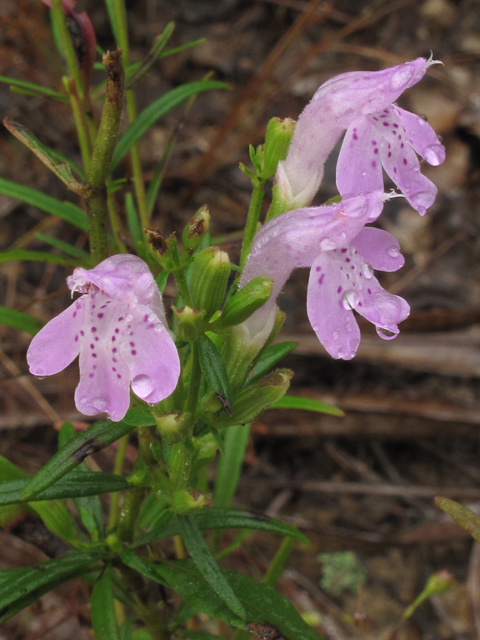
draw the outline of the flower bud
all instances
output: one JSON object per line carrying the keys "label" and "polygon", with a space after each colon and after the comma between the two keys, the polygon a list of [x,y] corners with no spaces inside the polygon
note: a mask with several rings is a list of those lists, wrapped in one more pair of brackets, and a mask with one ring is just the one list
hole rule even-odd
{"label": "flower bud", "polygon": [[217,247],[207,247],[198,253],[195,257],[192,263],[192,272],[190,284],[193,305],[196,310],[205,310],[205,318],[208,320],[219,307],[223,301],[225,294],[230,271],[230,263],[228,254],[222,251]]}
{"label": "flower bud", "polygon": [[197,212],[184,228],[182,235],[182,242],[184,250],[191,256],[200,245],[203,239],[209,230],[210,220],[209,208],[205,205],[197,211]]}
{"label": "flower bud", "polygon": [[268,122],[263,153],[263,167],[260,174],[261,178],[266,179],[274,176],[277,168],[278,162],[285,159],[295,130],[296,122],[289,118],[282,120],[279,118],[273,118]]}
{"label": "flower bud", "polygon": [[249,423],[272,404],[281,399],[287,391],[289,387],[293,372],[287,369],[279,369],[274,371],[255,382],[245,387],[235,396],[232,408],[232,416],[222,415],[218,418],[215,424],[216,428],[221,428]]}
{"label": "flower bud", "polygon": [[239,324],[243,322],[248,318],[270,298],[272,292],[273,280],[269,278],[257,277],[250,281],[243,287],[231,298],[226,302],[220,318],[210,327],[214,331],[219,331]]}
{"label": "flower bud", "polygon": [[188,435],[188,431],[190,419],[190,414],[175,412],[165,414],[160,416],[154,415],[158,430],[163,440],[168,444],[175,444],[183,441]]}
{"label": "flower bud", "polygon": [[194,473],[212,461],[215,457],[218,448],[218,444],[213,434],[209,433],[200,438],[194,438],[193,441],[195,444],[197,450],[192,461],[192,470]]}
{"label": "flower bud", "polygon": [[172,311],[174,315],[174,323],[176,335],[178,339],[187,342],[195,341],[204,332],[204,325],[205,311],[196,311],[188,307],[186,307],[179,309],[172,305]]}
{"label": "flower bud", "polygon": [[174,233],[167,237],[162,232],[144,227],[144,232],[152,248],[151,254],[154,260],[163,267],[166,271],[173,271],[177,268],[178,262],[177,242]]}
{"label": "flower bud", "polygon": [[211,500],[211,494],[204,494],[197,489],[191,488],[187,489],[181,490],[175,494],[171,508],[174,513],[183,515],[195,510],[204,508]]}

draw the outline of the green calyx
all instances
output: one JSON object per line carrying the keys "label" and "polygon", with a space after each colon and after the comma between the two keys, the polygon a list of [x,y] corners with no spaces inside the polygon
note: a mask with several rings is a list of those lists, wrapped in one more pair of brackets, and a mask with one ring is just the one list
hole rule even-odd
{"label": "green calyx", "polygon": [[258,277],[249,282],[227,301],[219,319],[214,322],[211,326],[212,331],[221,332],[233,326],[240,324],[246,320],[269,300],[272,292],[273,280],[265,277]]}
{"label": "green calyx", "polygon": [[190,256],[197,250],[206,234],[208,233],[210,224],[210,216],[208,207],[204,204],[197,212],[187,224],[184,229],[182,235],[182,243],[184,251]]}
{"label": "green calyx", "polygon": [[193,307],[199,311],[205,310],[205,318],[208,320],[218,310],[224,299],[229,276],[231,268],[228,254],[217,247],[207,247],[198,253],[193,260],[190,283],[190,289]]}

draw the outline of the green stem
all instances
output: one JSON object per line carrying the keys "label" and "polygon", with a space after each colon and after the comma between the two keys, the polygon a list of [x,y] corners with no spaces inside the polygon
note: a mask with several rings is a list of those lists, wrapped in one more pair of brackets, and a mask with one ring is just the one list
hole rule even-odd
{"label": "green stem", "polygon": [[186,410],[191,416],[192,423],[194,423],[196,411],[198,403],[198,398],[201,381],[201,372],[198,341],[192,342],[192,366],[189,387]]}
{"label": "green stem", "polygon": [[133,541],[134,534],[140,508],[144,497],[145,490],[142,486],[134,489],[128,490],[125,494],[118,521],[118,535],[121,542],[128,543]]}
{"label": "green stem", "polygon": [[185,305],[191,307],[193,306],[188,286],[186,272],[185,268],[178,268],[180,269],[173,271],[176,285],[179,293]]}
{"label": "green stem", "polygon": [[264,181],[256,177],[251,177],[253,190],[249,208],[242,246],[240,261],[240,273],[241,275],[247,259],[250,252],[253,239],[257,230],[257,226],[264,195]]}
{"label": "green stem", "polygon": [[106,227],[108,215],[108,203],[106,183],[108,171],[116,144],[123,104],[124,86],[124,71],[120,61],[121,49],[113,52],[107,52],[102,59],[107,75],[107,85],[106,96],[100,124],[89,168],[86,174],[86,184],[90,191],[90,195],[86,198],[87,212],[89,220],[90,250],[94,264],[98,264],[108,256],[107,232]]}
{"label": "green stem", "polygon": [[[119,440],[115,461],[113,473],[116,475],[122,475],[125,456],[129,438],[129,433]],[[118,516],[120,493],[118,492],[112,494],[111,498],[108,523],[109,528],[114,528],[117,522]]]}
{"label": "green stem", "polygon": [[52,10],[62,44],[63,53],[66,59],[69,74],[74,80],[77,93],[79,97],[82,108],[84,111],[84,89],[77,60],[72,42],[66,22],[61,0],[51,0]]}
{"label": "green stem", "polygon": [[64,78],[64,83],[70,98],[70,103],[78,137],[84,170],[88,171],[90,162],[91,148],[90,139],[87,128],[86,120],[74,82],[72,78]]}
{"label": "green stem", "polygon": [[[130,152],[132,167],[133,181],[139,214],[143,226],[148,226],[150,217],[148,209],[143,176],[138,145],[136,142],[132,147]],[[114,8],[119,32],[120,46],[123,51],[123,59],[124,67],[129,67],[129,47],[126,9],[124,0],[114,0]],[[135,93],[130,89],[126,91],[126,102],[128,118],[130,124],[137,116]]]}
{"label": "green stem", "polygon": [[156,429],[155,427],[142,427],[136,429],[139,446],[139,451],[141,459],[150,470],[154,470],[158,467],[158,463],[153,453],[152,446],[154,441],[156,441],[155,435]]}

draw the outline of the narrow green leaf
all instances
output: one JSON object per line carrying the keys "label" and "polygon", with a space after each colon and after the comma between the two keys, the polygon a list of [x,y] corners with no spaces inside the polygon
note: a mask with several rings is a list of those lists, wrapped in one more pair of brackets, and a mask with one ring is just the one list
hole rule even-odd
{"label": "narrow green leaf", "polygon": [[201,38],[196,40],[174,48],[163,51],[159,57],[162,58],[168,57],[175,54],[203,43],[206,41],[206,38]]}
{"label": "narrow green leaf", "polygon": [[10,575],[10,579],[0,583],[0,623],[4,622],[37,599],[60,584],[91,570],[102,556],[101,552],[72,552],[67,556],[55,559],[26,568],[15,575]]}
{"label": "narrow green leaf", "polygon": [[241,628],[245,625],[244,617],[234,614],[222,599],[208,583],[205,578],[196,567],[192,560],[175,561],[154,566],[156,571],[181,598],[198,611],[204,612],[210,617],[219,619],[228,624]]}
{"label": "narrow green leaf", "polygon": [[245,454],[250,431],[250,424],[229,427],[225,432],[225,454],[220,458],[218,466],[215,483],[215,507],[229,507],[234,496],[240,475],[241,467]]}
{"label": "narrow green leaf", "polygon": [[34,235],[37,239],[50,245],[72,257],[77,259],[85,268],[91,268],[92,266],[91,258],[89,253],[70,244],[48,235],[40,232],[39,232]]}
{"label": "narrow green leaf", "polygon": [[156,423],[151,410],[146,407],[135,407],[129,409],[126,414],[123,420],[124,423],[133,427],[142,427],[155,426]]}
{"label": "narrow green leaf", "polygon": [[141,61],[139,68],[130,76],[126,79],[125,88],[128,89],[132,87],[139,79],[145,75],[160,56],[172,35],[175,28],[175,23],[171,22],[166,25],[166,26],[163,32],[156,38],[153,46],[145,59]]}
{"label": "narrow green leaf", "polygon": [[121,559],[124,564],[150,579],[165,586],[169,585],[155,570],[156,565],[152,559],[137,556],[133,551],[125,550],[120,555]]}
{"label": "narrow green leaf", "polygon": [[132,239],[135,245],[138,242],[143,243],[143,232],[140,223],[138,215],[134,202],[133,197],[131,193],[127,193],[125,197],[125,209],[127,221]]}
{"label": "narrow green leaf", "polygon": [[478,542],[480,542],[480,516],[468,508],[450,499],[443,497],[436,497],[434,501],[436,505],[446,513],[458,524],[464,529]]}
{"label": "narrow green leaf", "polygon": [[[248,576],[231,571],[221,571],[228,580],[245,610],[247,624],[246,628],[253,631],[262,632],[264,637],[280,638],[282,635],[289,640],[320,640],[320,636],[306,623],[290,602],[268,585],[257,582]],[[155,567],[156,571],[167,580],[170,586],[191,606],[211,617],[215,617],[240,628],[245,628],[242,620],[233,616],[207,582],[205,578],[196,568],[191,560],[180,560],[175,562],[163,563]]]}
{"label": "narrow green leaf", "polygon": [[88,231],[88,219],[86,213],[81,209],[75,205],[69,202],[62,202],[52,197],[30,188],[8,180],[0,178],[0,193],[22,201],[38,208],[47,213],[58,217],[68,222],[84,231]]}
{"label": "narrow green leaf", "polygon": [[119,21],[117,14],[116,4],[115,4],[114,0],[105,0],[105,3],[107,10],[112,30],[117,46],[119,46],[121,42],[121,37]]}
{"label": "narrow green leaf", "polygon": [[14,87],[18,87],[34,95],[38,95],[57,100],[69,104],[70,100],[66,95],[49,88],[29,82],[0,75],[0,82],[8,84]]}
{"label": "narrow green leaf", "polygon": [[219,597],[224,601],[234,614],[243,619],[245,615],[244,609],[236,597],[228,581],[222,573],[218,565],[212,555],[199,529],[196,524],[195,519],[188,515],[177,517],[182,537],[186,547],[194,563],[203,576],[206,581]]}
{"label": "narrow green leaf", "polygon": [[42,320],[29,315],[23,312],[10,309],[6,307],[0,306],[0,324],[2,324],[16,329],[20,331],[24,331],[33,336],[41,329],[44,324]]}
{"label": "narrow green leaf", "polygon": [[291,552],[293,545],[293,538],[287,536],[282,542],[274,558],[270,563],[267,571],[262,581],[265,584],[275,587],[278,581],[282,575]]}
{"label": "narrow green leaf", "polygon": [[247,379],[247,384],[248,384],[256,380],[265,374],[281,360],[298,346],[299,342],[287,341],[288,342],[279,343],[267,348],[263,353],[254,367],[251,374]]}
{"label": "narrow green leaf", "polygon": [[29,477],[0,483],[0,506],[4,506],[19,503],[92,496],[128,490],[136,487],[127,481],[124,477],[108,473],[84,471],[73,471],[53,485],[26,499],[22,497],[22,492],[30,481]]}
{"label": "narrow green leaf", "polygon": [[97,422],[75,436],[32,478],[24,489],[21,496],[22,500],[32,500],[33,497],[51,486],[70,471],[79,465],[88,456],[105,448],[131,431],[133,427],[122,422]]}
{"label": "narrow green leaf", "polygon": [[69,189],[82,196],[87,193],[87,188],[73,177],[70,166],[67,162],[57,163],[56,159],[48,148],[40,142],[32,132],[24,126],[12,120],[6,118],[2,121],[8,131],[34,153],[40,161],[56,175]]}
{"label": "narrow green leaf", "polygon": [[286,395],[269,407],[272,409],[280,408],[293,409],[300,409],[315,412],[323,413],[340,417],[345,415],[343,411],[326,403],[315,400],[296,396]]}
{"label": "narrow green leaf", "polygon": [[[308,539],[294,527],[279,520],[249,511],[225,508],[206,508],[190,514],[199,530],[205,530],[233,528],[264,531],[294,538],[305,544],[309,544]],[[177,515],[167,519],[163,512],[153,522],[148,533],[135,540],[135,547],[163,538],[172,537],[181,533]]]}
{"label": "narrow green leaf", "polygon": [[45,252],[24,250],[15,249],[15,250],[0,252],[0,263],[11,261],[34,261],[43,262],[65,266],[78,266],[79,260]]}
{"label": "narrow green leaf", "polygon": [[211,390],[215,395],[220,394],[220,398],[223,408],[228,415],[231,416],[231,407],[233,403],[233,396],[225,364],[217,347],[207,336],[201,336],[198,341],[200,366],[203,373]]}
{"label": "narrow green leaf", "polygon": [[100,579],[95,583],[92,594],[91,607],[91,613],[92,625],[96,640],[120,640],[120,636],[116,620],[113,595],[110,576],[111,570],[108,564]]}
{"label": "narrow green leaf", "polygon": [[131,148],[157,120],[184,100],[195,94],[205,91],[217,89],[226,89],[230,87],[222,82],[207,80],[197,81],[199,82],[186,83],[168,92],[159,98],[151,104],[132,121],[120,138],[115,150],[110,167],[112,173],[118,164]]}

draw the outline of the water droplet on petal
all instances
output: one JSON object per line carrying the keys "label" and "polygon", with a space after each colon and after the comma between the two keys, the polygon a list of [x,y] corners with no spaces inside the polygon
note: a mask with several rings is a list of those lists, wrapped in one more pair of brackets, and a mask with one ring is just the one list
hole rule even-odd
{"label": "water droplet on petal", "polygon": [[400,252],[399,248],[396,246],[391,246],[391,247],[387,249],[387,253],[389,256],[394,258],[399,256]]}
{"label": "water droplet on petal", "polygon": [[362,272],[364,276],[367,280],[372,278],[373,276],[374,271],[370,264],[364,263],[362,267]]}
{"label": "water droplet on petal", "polygon": [[141,374],[132,379],[132,389],[135,394],[136,395],[141,398],[146,398],[153,391],[154,387],[152,379],[148,376],[144,374]]}
{"label": "water droplet on petal", "polygon": [[43,378],[46,374],[45,368],[41,366],[37,366],[34,372],[32,372],[37,378],[41,379],[40,376],[43,376]]}
{"label": "water droplet on petal", "polygon": [[343,241],[347,240],[346,239],[346,233],[342,232],[341,234],[340,232],[340,239]]}
{"label": "water droplet on petal", "polygon": [[338,340],[339,336],[339,332],[338,331],[334,331],[332,335],[332,336],[334,340]]}
{"label": "water droplet on petal", "polygon": [[395,338],[398,334],[398,329],[396,332],[380,327],[376,326],[376,330],[379,337],[385,340],[391,340]]}
{"label": "water droplet on petal", "polygon": [[319,328],[318,324],[314,324],[313,326],[312,324],[312,328],[314,332],[318,332]]}
{"label": "water droplet on petal", "polygon": [[430,165],[434,166],[438,166],[444,161],[445,157],[445,151],[444,147],[440,144],[433,144],[435,145],[428,146],[424,149],[422,154],[425,159]]}
{"label": "water droplet on petal", "polygon": [[358,304],[360,300],[360,296],[356,291],[352,290],[347,290],[343,296],[343,304],[344,308],[348,310],[351,309],[355,309]]}
{"label": "water droplet on petal", "polygon": [[[108,411],[109,404],[109,400],[104,398],[95,398],[89,402],[90,406],[99,412],[104,412]],[[81,403],[83,404],[87,404],[87,400],[84,400],[86,401]]]}
{"label": "water droplet on petal", "polygon": [[336,246],[336,242],[328,238],[324,238],[326,239],[321,240],[319,245],[321,250],[324,251],[330,251],[335,249],[337,245]]}

